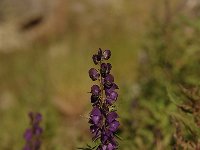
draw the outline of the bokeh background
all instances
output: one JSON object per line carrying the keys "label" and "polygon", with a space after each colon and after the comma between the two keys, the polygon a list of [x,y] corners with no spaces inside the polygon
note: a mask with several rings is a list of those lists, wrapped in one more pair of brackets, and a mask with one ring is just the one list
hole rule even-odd
{"label": "bokeh background", "polygon": [[174,128],[171,118],[172,114],[177,114],[177,108],[173,101],[180,100],[176,97],[179,90],[179,85],[200,86],[200,0],[194,0],[75,0],[22,0],[18,1],[12,0],[0,0],[0,150],[21,150],[24,144],[23,134],[29,123],[28,112],[37,111],[42,113],[44,130],[42,150],[74,150],[78,147],[83,147],[91,141],[88,124],[88,114],[91,109],[89,90],[92,84],[88,76],[88,71],[93,65],[91,57],[99,48],[112,50],[112,56],[110,60],[113,66],[112,72],[120,88],[117,107],[120,115],[121,126],[118,134],[122,138],[119,142],[121,150],[165,150],[172,149]]}

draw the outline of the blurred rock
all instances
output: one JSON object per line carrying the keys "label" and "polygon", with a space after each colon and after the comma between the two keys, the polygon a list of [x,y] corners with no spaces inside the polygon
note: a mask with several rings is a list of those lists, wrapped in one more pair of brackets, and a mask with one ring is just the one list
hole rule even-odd
{"label": "blurred rock", "polygon": [[7,52],[14,49],[20,49],[30,45],[35,42],[45,42],[57,35],[60,35],[64,31],[66,27],[67,7],[67,0],[22,0],[18,1],[14,0],[0,0],[0,51],[5,51]]}

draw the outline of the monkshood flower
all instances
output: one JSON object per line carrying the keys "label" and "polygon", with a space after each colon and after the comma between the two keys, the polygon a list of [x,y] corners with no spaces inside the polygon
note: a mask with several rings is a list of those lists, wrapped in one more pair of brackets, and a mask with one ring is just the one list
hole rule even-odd
{"label": "monkshood flower", "polygon": [[95,53],[92,58],[95,65],[99,66],[98,67],[97,69],[93,68],[92,67],[89,71],[89,76],[92,80],[97,82],[98,80],[98,84],[94,84],[91,88],[91,101],[93,108],[90,114],[89,122],[90,126],[90,131],[93,135],[93,140],[95,141],[99,140],[99,143],[96,150],[115,150],[118,148],[118,144],[115,138],[116,132],[118,129],[120,125],[119,121],[117,120],[119,117],[117,113],[113,108],[114,108],[114,104],[117,100],[119,94],[115,91],[120,88],[114,83],[114,76],[110,74],[111,68],[112,70],[112,65],[109,63],[104,62],[107,61],[111,56],[111,52],[110,50],[106,50],[102,51],[99,47],[99,49],[96,55]]}
{"label": "monkshood flower", "polygon": [[29,113],[30,123],[30,128],[26,129],[25,133],[24,134],[24,138],[26,142],[24,147],[23,150],[39,150],[41,146],[41,135],[43,131],[44,130],[40,127],[40,123],[42,120],[42,115],[39,113],[35,113],[31,112]]}

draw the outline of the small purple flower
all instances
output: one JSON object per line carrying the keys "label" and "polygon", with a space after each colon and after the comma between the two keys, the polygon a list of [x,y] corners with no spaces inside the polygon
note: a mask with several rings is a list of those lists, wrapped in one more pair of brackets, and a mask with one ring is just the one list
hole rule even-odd
{"label": "small purple flower", "polygon": [[94,81],[98,79],[100,75],[98,72],[95,68],[91,68],[89,71],[89,75],[92,80]]}
{"label": "small purple flower", "polygon": [[97,53],[98,59],[98,61],[100,61],[103,56],[103,54],[101,49],[100,47]]}
{"label": "small purple flower", "polygon": [[112,83],[112,86],[108,88],[105,88],[105,92],[106,96],[109,96],[111,92],[117,90],[115,89],[119,89],[117,85],[114,83]]}
{"label": "small purple flower", "polygon": [[27,129],[25,132],[24,137],[26,140],[26,141],[30,141],[32,138],[33,134],[31,129]]}
{"label": "small purple flower", "polygon": [[40,127],[40,123],[42,119],[42,115],[40,113],[36,113],[30,112],[29,115],[31,127],[27,129],[26,130],[24,134],[24,138],[26,142],[25,146],[24,146],[23,150],[39,150],[41,145],[41,140],[40,142],[41,135],[43,131],[44,130]]}
{"label": "small purple flower", "polygon": [[109,123],[109,124],[108,127],[109,125],[108,129],[113,132],[116,132],[120,124],[119,121],[114,120],[113,122]]}
{"label": "small purple flower", "polygon": [[99,86],[98,85],[94,85],[91,87],[91,91],[92,95],[98,96],[99,95],[101,91]]}
{"label": "small purple flower", "polygon": [[117,131],[120,125],[119,121],[117,120],[119,117],[116,111],[112,111],[111,107],[113,107],[115,102],[118,97],[118,93],[115,91],[120,88],[114,83],[114,77],[110,73],[112,66],[110,63],[105,63],[104,61],[109,59],[111,56],[111,51],[106,49],[103,53],[100,47],[96,55],[95,53],[92,58],[94,63],[94,64],[99,66],[98,71],[99,69],[100,73],[94,68],[93,68],[89,70],[89,74],[90,78],[94,81],[98,79],[99,83],[99,85],[93,85],[91,88],[91,101],[93,108],[90,114],[89,122],[90,126],[90,131],[93,135],[93,140],[98,140],[100,141],[100,145],[98,145],[97,150],[115,150],[118,148],[118,144],[115,138],[116,131]]}
{"label": "small purple flower", "polygon": [[110,104],[114,104],[112,103],[116,101],[118,97],[118,93],[114,91],[112,91],[107,94],[108,96],[106,98],[107,103]]}
{"label": "small purple flower", "polygon": [[106,61],[107,60],[111,57],[111,51],[109,50],[105,50],[103,53],[103,57]]}
{"label": "small purple flower", "polygon": [[116,148],[116,146],[111,144],[111,143],[106,144],[108,145],[103,145],[103,146],[98,148],[97,150],[115,150]]}
{"label": "small purple flower", "polygon": [[92,59],[93,59],[94,64],[97,65],[99,61],[98,60],[98,55],[94,54],[96,55],[93,55]]}
{"label": "small purple flower", "polygon": [[109,113],[108,114],[106,118],[106,120],[109,124],[110,123],[117,119],[118,118],[119,118],[118,114],[114,111],[112,111]]}
{"label": "small purple flower", "polygon": [[102,76],[103,77],[107,77],[105,76],[109,74],[112,67],[113,66],[109,63],[102,63],[101,66],[100,72]]}
{"label": "small purple flower", "polygon": [[94,107],[90,114],[90,118],[91,116],[90,121],[91,123],[98,126],[101,122],[102,118],[102,115],[100,110],[98,109],[100,108]]}
{"label": "small purple flower", "polygon": [[105,90],[110,89],[113,85],[114,81],[114,77],[110,74],[108,74],[104,79],[103,83],[104,85]]}

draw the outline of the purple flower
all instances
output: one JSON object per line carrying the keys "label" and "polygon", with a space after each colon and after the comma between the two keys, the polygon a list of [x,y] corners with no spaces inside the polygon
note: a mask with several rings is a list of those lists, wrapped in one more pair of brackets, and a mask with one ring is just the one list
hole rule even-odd
{"label": "purple flower", "polygon": [[35,123],[38,124],[39,124],[42,119],[42,115],[39,113],[38,112],[35,116]]}
{"label": "purple flower", "polygon": [[101,49],[100,47],[97,53],[98,59],[98,61],[100,61],[103,56],[103,54]]}
{"label": "purple flower", "polygon": [[109,74],[112,67],[113,66],[109,63],[102,63],[101,66],[100,72],[102,76],[103,77],[107,77],[105,76]]}
{"label": "purple flower", "polygon": [[105,83],[113,83],[114,81],[114,77],[110,74],[108,74],[105,78]]}
{"label": "purple flower", "polygon": [[101,140],[102,144],[106,144],[107,142],[112,140],[113,136],[114,138],[113,132],[109,131],[111,130],[103,129],[102,133],[101,134]]}
{"label": "purple flower", "polygon": [[115,120],[119,117],[118,114],[114,111],[110,112],[106,117],[106,120],[108,125],[108,129],[113,132],[117,131],[118,128],[120,124],[119,121]]}
{"label": "purple flower", "polygon": [[98,72],[95,68],[91,68],[89,71],[89,75],[92,80],[94,81],[98,79],[100,75]]}
{"label": "purple flower", "polygon": [[91,88],[91,101],[93,108],[90,114],[89,122],[90,126],[90,131],[93,135],[93,140],[99,140],[100,144],[98,145],[97,150],[116,150],[118,146],[118,144],[115,138],[116,131],[117,131],[120,125],[119,121],[117,120],[119,117],[116,111],[111,111],[114,104],[118,97],[118,93],[116,91],[118,87],[114,82],[114,77],[110,73],[112,66],[110,63],[105,63],[104,61],[108,60],[111,56],[111,54],[110,50],[105,50],[103,53],[100,47],[96,55],[95,53],[92,58],[94,63],[94,64],[99,66],[98,71],[99,69],[100,73],[96,70],[98,69],[93,68],[89,70],[89,74],[90,78],[94,81],[98,79],[99,79],[99,85],[93,85]]}
{"label": "purple flower", "polygon": [[113,85],[114,81],[114,77],[110,74],[109,74],[104,78],[104,82],[103,80],[105,90],[108,89],[110,89]]}
{"label": "purple flower", "polygon": [[113,122],[109,123],[108,127],[109,125],[109,128],[108,129],[113,132],[116,132],[120,124],[119,121],[114,120]]}
{"label": "purple flower", "polygon": [[94,64],[97,65],[99,61],[98,59],[98,55],[94,54],[96,55],[93,55],[92,59],[93,59]]}
{"label": "purple flower", "polygon": [[100,110],[98,109],[100,108],[94,107],[90,114],[90,123],[95,125],[99,126],[102,120],[102,115]]}
{"label": "purple flower", "polygon": [[105,50],[103,53],[103,57],[106,61],[107,60],[111,57],[111,51],[109,50]]}
{"label": "purple flower", "polygon": [[98,85],[94,85],[91,87],[91,91],[92,95],[98,96],[99,95],[101,91],[99,86]]}
{"label": "purple flower", "polygon": [[113,101],[114,103],[117,99],[118,95],[118,93],[114,91],[110,91],[112,92],[107,93],[106,102],[109,104],[113,104]]}
{"label": "purple flower", "polygon": [[27,129],[25,132],[24,137],[26,141],[30,141],[32,138],[33,134],[31,129]]}
{"label": "purple flower", "polygon": [[96,103],[98,101],[99,97],[101,91],[99,86],[97,85],[93,85],[91,88],[91,94],[92,92],[91,99],[91,103]]}
{"label": "purple flower", "polygon": [[40,135],[43,131],[43,129],[41,127],[37,126],[35,128],[35,135]]}
{"label": "purple flower", "polygon": [[106,96],[109,96],[111,92],[117,89],[119,89],[117,85],[114,83],[111,84],[113,85],[109,88],[106,88],[105,91]]}
{"label": "purple flower", "polygon": [[108,145],[103,145],[102,149],[103,147],[103,150],[115,150],[116,148],[116,146],[115,146],[110,143],[106,144]]}
{"label": "purple flower", "polygon": [[114,111],[113,111],[109,113],[108,114],[106,117],[106,121],[109,123],[113,122],[115,120],[119,117],[118,114]]}

